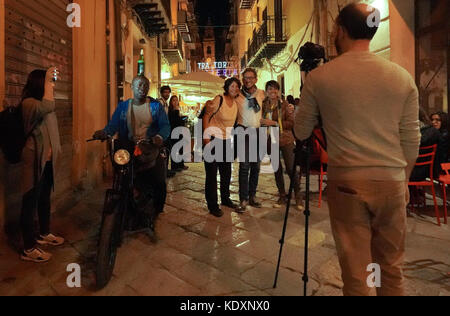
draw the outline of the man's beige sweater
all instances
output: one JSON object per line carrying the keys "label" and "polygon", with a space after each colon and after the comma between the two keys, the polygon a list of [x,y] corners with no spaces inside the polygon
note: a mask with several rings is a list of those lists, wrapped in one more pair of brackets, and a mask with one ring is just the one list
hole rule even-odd
{"label": "man's beige sweater", "polygon": [[418,92],[414,81],[408,72],[399,66],[374,54],[367,52],[349,52],[309,73],[302,92],[300,105],[297,110],[294,129],[297,138],[303,140],[308,138],[321,115],[328,144],[329,166],[328,178],[332,180],[383,180],[404,181],[407,162],[416,161],[420,140],[420,134],[418,116]]}

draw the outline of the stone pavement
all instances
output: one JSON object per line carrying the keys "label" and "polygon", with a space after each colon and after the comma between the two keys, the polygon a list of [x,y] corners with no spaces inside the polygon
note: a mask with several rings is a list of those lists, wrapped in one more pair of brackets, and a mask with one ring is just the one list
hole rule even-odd
{"label": "stone pavement", "polygon": [[[156,230],[160,240],[153,245],[144,234],[128,236],[123,246],[119,251],[113,278],[108,286],[99,292],[95,290],[94,262],[105,188],[100,188],[72,207],[53,215],[53,231],[66,237],[68,242],[60,248],[50,250],[54,256],[51,262],[40,265],[22,262],[17,253],[7,243],[4,236],[0,237],[0,295],[84,295],[213,296],[223,295],[238,296],[283,296],[302,295],[303,287],[302,281],[304,242],[304,217],[302,212],[291,209],[277,290],[272,288],[285,212],[271,207],[277,199],[274,179],[272,174],[261,175],[258,197],[263,203],[264,209],[250,209],[247,214],[240,215],[224,208],[225,215],[219,219],[208,215],[204,198],[204,172],[202,164],[190,164],[190,169],[169,181],[168,205],[158,221]],[[450,225],[436,226],[433,218],[416,216],[408,218],[408,233],[405,269],[408,295],[450,295]],[[327,204],[318,210],[317,180],[312,177],[312,210],[310,236],[310,274],[309,295],[341,295],[342,283],[334,244],[329,225]],[[78,263],[82,270],[82,287],[77,289],[68,288],[65,281],[69,274],[65,268],[71,263]],[[232,199],[238,201],[237,165],[234,165],[232,184]]]}

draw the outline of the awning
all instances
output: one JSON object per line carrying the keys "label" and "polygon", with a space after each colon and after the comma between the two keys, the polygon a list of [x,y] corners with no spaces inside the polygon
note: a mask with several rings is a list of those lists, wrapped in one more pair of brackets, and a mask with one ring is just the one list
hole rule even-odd
{"label": "awning", "polygon": [[172,88],[174,88],[181,93],[186,94],[205,97],[212,98],[219,94],[223,93],[224,79],[213,75],[207,72],[193,72],[186,74],[182,75],[169,79],[162,80],[162,85],[168,85]]}

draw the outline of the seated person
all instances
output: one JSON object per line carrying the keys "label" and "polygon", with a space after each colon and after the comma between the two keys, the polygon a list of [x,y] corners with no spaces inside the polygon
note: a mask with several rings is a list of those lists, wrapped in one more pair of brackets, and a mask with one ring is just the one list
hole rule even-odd
{"label": "seated person", "polygon": [[[439,143],[441,135],[437,129],[433,127],[431,122],[427,114],[424,109],[420,107],[419,111],[419,115],[421,138],[420,147],[426,147],[434,145]],[[416,182],[425,180],[430,174],[430,169],[427,165],[425,166],[415,166],[413,170],[411,175],[410,180]],[[436,167],[440,168],[440,162],[436,154],[435,161],[435,168],[434,177],[438,176],[439,172],[436,173],[437,170]],[[420,154],[424,154],[428,152],[422,152],[421,150]],[[418,158],[418,162],[420,162],[422,158]]]}
{"label": "seated person", "polygon": [[[145,139],[151,139],[154,145],[162,147],[165,140],[169,138],[171,130],[167,115],[162,105],[158,101],[146,98],[150,87],[150,81],[145,76],[137,76],[132,83],[132,87],[134,98],[120,103],[119,104],[111,120],[104,129],[96,132],[93,137],[96,139],[103,140],[118,133],[121,143],[134,142]],[[166,181],[166,157],[160,154],[157,159],[154,167],[145,171],[138,173],[135,180],[136,189],[140,192],[147,192],[153,189],[154,195],[153,203],[155,210],[155,216],[163,211],[167,194]]]}
{"label": "seated person", "polygon": [[438,166],[439,168],[438,170],[440,174],[440,163],[444,163],[448,162],[448,153],[450,149],[450,144],[448,126],[448,117],[447,113],[443,112],[438,112],[430,115],[431,122],[433,127],[439,131],[441,135],[438,145],[437,156],[440,162]]}

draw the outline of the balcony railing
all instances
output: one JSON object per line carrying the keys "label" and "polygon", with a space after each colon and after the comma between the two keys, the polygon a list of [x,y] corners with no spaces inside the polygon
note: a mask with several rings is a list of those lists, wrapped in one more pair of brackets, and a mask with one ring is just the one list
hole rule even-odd
{"label": "balcony railing", "polygon": [[163,44],[163,51],[166,58],[170,65],[171,64],[175,64],[180,63],[182,62],[184,57],[183,54],[183,47],[182,43],[183,43],[182,39],[179,33],[177,35],[177,40],[175,41],[164,41]]}
{"label": "balcony railing", "polygon": [[287,42],[286,21],[286,17],[281,17],[269,16],[262,24],[258,31],[255,31],[249,46],[248,53],[249,66],[256,67],[261,67],[262,63],[261,58],[266,58],[271,59],[286,47]]}

